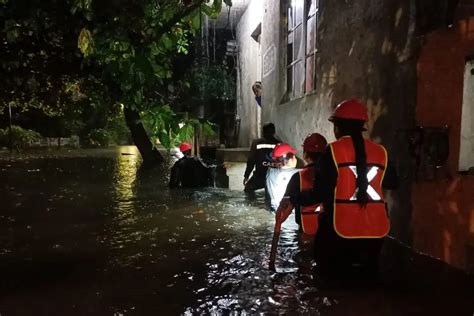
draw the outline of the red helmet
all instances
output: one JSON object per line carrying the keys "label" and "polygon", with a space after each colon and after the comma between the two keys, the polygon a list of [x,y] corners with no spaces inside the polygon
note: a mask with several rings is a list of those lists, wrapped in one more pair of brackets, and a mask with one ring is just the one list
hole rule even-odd
{"label": "red helmet", "polygon": [[323,152],[327,144],[325,137],[318,133],[312,133],[306,137],[303,143],[303,150],[306,152]]}
{"label": "red helmet", "polygon": [[184,153],[185,152],[192,149],[192,145],[186,142],[182,142],[179,147],[180,151]]}
{"label": "red helmet", "polygon": [[366,122],[368,121],[368,114],[366,106],[361,102],[355,99],[350,99],[342,101],[340,104],[338,104],[334,111],[333,115],[328,120],[332,122],[336,119],[343,119],[358,120]]}
{"label": "red helmet", "polygon": [[272,157],[274,160],[279,158],[283,158],[288,154],[290,153],[295,155],[298,152],[293,147],[288,144],[284,143],[278,143],[274,148],[272,153]]}

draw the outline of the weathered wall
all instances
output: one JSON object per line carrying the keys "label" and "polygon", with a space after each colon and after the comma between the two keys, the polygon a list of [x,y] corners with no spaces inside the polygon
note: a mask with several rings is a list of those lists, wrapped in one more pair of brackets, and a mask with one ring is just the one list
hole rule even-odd
{"label": "weathered wall", "polygon": [[[319,132],[325,135],[330,141],[334,140],[332,126],[327,120],[335,105],[345,98],[355,97],[361,99],[368,105],[370,117],[367,136],[385,145],[399,173],[401,180],[400,189],[387,194],[392,226],[391,235],[404,242],[413,245],[416,250],[430,254],[458,267],[466,269],[474,268],[474,176],[458,174],[462,114],[464,66],[466,59],[474,57],[474,19],[457,22],[450,28],[439,29],[425,36],[415,34],[418,14],[415,1],[405,0],[395,0],[321,1],[318,26],[317,81],[315,92],[290,102],[283,102],[286,88],[286,37],[285,12],[281,15],[283,1],[264,0],[261,41],[263,94],[262,121],[274,121],[280,138],[299,148],[303,139],[309,132]],[[450,155],[443,174],[432,180],[415,179],[415,150],[410,144],[414,126],[440,126],[449,125],[449,137]],[[243,66],[252,68],[253,63],[250,57],[243,57]],[[248,45],[248,37],[241,36],[241,45]],[[241,55],[252,56],[243,46]],[[457,12],[458,17],[472,16],[467,10],[464,15]],[[250,21],[247,17],[240,25],[241,29]],[[246,79],[250,86],[253,79]],[[244,138],[250,139],[248,131]],[[240,109],[239,113],[245,113],[245,109]],[[241,93],[251,93],[250,89]],[[249,32],[255,28],[248,27]],[[253,100],[253,95],[247,99]]]}
{"label": "weathered wall", "polygon": [[242,147],[246,147],[250,145],[251,140],[257,137],[259,129],[257,118],[260,109],[256,102],[254,94],[251,88],[254,82],[261,79],[261,74],[259,70],[260,57],[259,44],[250,36],[262,20],[263,8],[263,4],[261,0],[252,0],[238,23],[237,30],[238,55],[237,96],[237,112],[240,117],[240,131],[238,141],[238,145]]}
{"label": "weathered wall", "polygon": [[467,58],[474,55],[474,17],[469,20],[463,20],[448,29],[439,30],[426,37],[421,53],[418,65],[418,101],[416,114],[417,124],[428,126],[442,126],[446,123],[449,127],[450,153],[446,169],[438,181],[419,181],[413,185],[413,207],[414,247],[420,251],[428,253],[460,268],[473,267],[473,262],[469,262],[473,257],[468,254],[469,248],[467,244],[469,237],[474,235],[474,200],[472,196],[474,191],[474,176],[458,174],[460,144],[461,116],[463,97],[463,89],[464,67]]}
{"label": "weathered wall", "polygon": [[281,104],[285,91],[285,56],[286,46],[284,21],[281,17],[281,1],[265,0],[262,28],[263,78],[264,95],[263,100],[263,121],[274,121],[282,140],[298,146],[309,132],[320,132],[330,140],[334,140],[332,126],[327,120],[334,106],[345,98],[356,97],[367,103],[370,112],[369,135],[373,140],[381,142],[388,148],[391,158],[396,161],[402,177],[402,189],[388,196],[392,223],[392,235],[403,241],[409,242],[411,237],[410,224],[411,219],[410,178],[412,173],[408,148],[403,140],[403,130],[414,126],[414,109],[416,102],[416,54],[413,46],[414,38],[415,14],[414,1],[387,0],[383,1],[364,0],[354,1],[321,1],[320,18],[318,26],[317,88],[315,93],[287,103]]}

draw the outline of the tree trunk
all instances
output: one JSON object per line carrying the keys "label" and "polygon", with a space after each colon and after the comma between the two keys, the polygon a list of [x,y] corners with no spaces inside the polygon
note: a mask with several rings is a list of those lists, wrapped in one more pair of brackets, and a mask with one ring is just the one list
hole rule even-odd
{"label": "tree trunk", "polygon": [[142,157],[144,163],[149,164],[158,164],[164,161],[163,157],[152,143],[149,138],[147,134],[141,121],[140,115],[138,111],[129,109],[125,106],[124,113],[126,123],[131,133],[132,138]]}

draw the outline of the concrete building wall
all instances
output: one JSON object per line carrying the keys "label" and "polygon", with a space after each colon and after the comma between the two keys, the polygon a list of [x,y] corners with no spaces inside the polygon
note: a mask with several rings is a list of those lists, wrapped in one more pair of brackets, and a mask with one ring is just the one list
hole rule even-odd
{"label": "concrete building wall", "polygon": [[[275,122],[278,135],[301,151],[300,144],[305,136],[312,132],[321,132],[330,142],[334,140],[332,124],[327,121],[335,105],[347,98],[359,98],[367,104],[370,118],[366,137],[385,145],[400,177],[400,190],[386,193],[391,221],[391,235],[420,251],[439,258],[457,267],[469,270],[474,270],[474,179],[472,175],[459,173],[461,129],[465,140],[471,127],[462,128],[473,121],[462,115],[464,78],[466,61],[474,57],[474,25],[473,12],[456,12],[464,19],[448,28],[441,19],[424,31],[430,34],[415,34],[421,20],[430,22],[430,16],[422,16],[428,12],[438,12],[437,10],[417,11],[417,1],[397,0],[320,1],[318,17],[316,67],[316,91],[294,100],[286,101],[286,10],[285,1],[263,0],[263,12],[261,42],[263,95],[262,100],[262,120]],[[418,178],[419,165],[418,152],[424,149],[413,142],[419,126],[440,127],[448,125],[449,157],[442,170],[434,169],[434,178]],[[425,5],[432,5],[426,0]]]}
{"label": "concrete building wall", "polygon": [[256,103],[255,96],[251,88],[254,82],[261,80],[261,64],[260,45],[251,35],[262,21],[263,9],[263,4],[262,0],[252,0],[240,20],[237,26],[238,60],[237,91],[237,113],[240,117],[240,131],[238,141],[239,147],[246,147],[250,146],[251,141],[258,136],[260,128],[258,120],[260,108]]}
{"label": "concrete building wall", "polygon": [[[430,254],[458,267],[474,270],[474,243],[469,244],[469,240],[474,240],[474,175],[458,174],[461,141],[462,113],[464,77],[466,61],[474,55],[474,18],[459,21],[451,28],[441,29],[427,36],[419,57],[418,68],[418,101],[416,113],[417,124],[425,126],[439,126],[448,125],[450,150],[448,161],[446,167],[437,179],[420,181],[413,184],[413,221],[414,233],[413,244],[416,249]],[[468,89],[474,89],[474,87],[464,87]]]}
{"label": "concrete building wall", "polygon": [[348,1],[320,1],[317,39],[318,51],[316,57],[316,67],[317,79],[315,92],[298,99],[283,103],[286,86],[286,29],[284,1],[265,0],[262,31],[263,73],[263,121],[273,121],[276,125],[279,136],[285,141],[296,146],[300,151],[300,144],[306,135],[312,132],[321,132],[330,142],[334,140],[332,124],[327,120],[335,105],[344,99],[354,97],[366,102],[369,108],[370,120],[368,127],[368,137],[385,145],[402,175],[402,189],[388,196],[393,227],[392,234],[403,241],[409,242],[411,238],[410,221],[410,189],[411,167],[408,146],[403,142],[402,131],[414,127],[414,110],[416,102],[416,53],[414,45],[415,14],[414,1],[402,0],[374,1],[370,0]]}

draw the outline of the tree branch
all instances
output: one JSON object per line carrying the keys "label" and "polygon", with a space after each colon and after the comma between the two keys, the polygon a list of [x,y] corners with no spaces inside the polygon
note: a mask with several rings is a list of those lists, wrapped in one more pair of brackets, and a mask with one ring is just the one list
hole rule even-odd
{"label": "tree branch", "polygon": [[190,14],[195,10],[199,8],[205,1],[206,0],[200,0],[188,6],[182,11],[173,16],[172,18],[165,23],[163,25],[158,33],[157,32],[156,38],[158,42],[161,38],[163,36],[175,25],[182,19]]}

